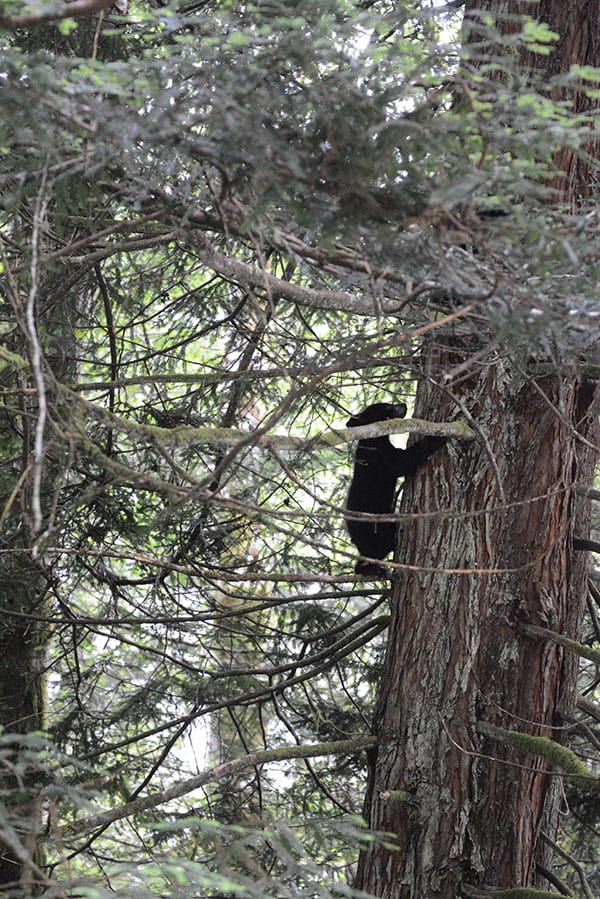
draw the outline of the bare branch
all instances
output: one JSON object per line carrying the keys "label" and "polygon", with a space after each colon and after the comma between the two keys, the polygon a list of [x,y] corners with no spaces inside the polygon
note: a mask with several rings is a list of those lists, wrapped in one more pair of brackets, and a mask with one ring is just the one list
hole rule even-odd
{"label": "bare branch", "polygon": [[264,428],[258,428],[254,436],[251,432],[221,427],[183,427],[169,428],[139,423],[131,419],[125,419],[102,408],[90,401],[84,399],[62,385],[61,391],[67,393],[70,399],[84,405],[88,414],[93,414],[116,430],[159,442],[163,447],[213,443],[228,446],[236,446],[241,442],[254,446],[294,450],[302,450],[316,445],[334,446],[366,438],[392,434],[413,433],[451,437],[470,440],[475,438],[475,432],[462,421],[446,422],[431,422],[419,419],[395,419],[353,428],[331,429],[312,436],[264,433]]}
{"label": "bare branch", "polygon": [[242,284],[262,289],[273,299],[281,298],[314,308],[341,310],[361,315],[374,315],[378,310],[391,315],[403,307],[404,300],[388,300],[378,297],[376,306],[373,299],[362,294],[355,295],[344,291],[326,289],[318,290],[284,280],[240,260],[225,255],[218,251],[204,235],[198,234],[199,255],[208,266],[220,274]]}
{"label": "bare branch", "polygon": [[44,454],[44,436],[47,414],[47,405],[45,381],[42,369],[42,353],[38,333],[36,318],[36,304],[39,281],[39,253],[42,221],[45,217],[47,204],[44,197],[46,186],[45,172],[36,201],[34,213],[31,246],[31,275],[30,288],[26,306],[26,323],[31,349],[31,364],[38,400],[38,418],[35,430],[32,479],[32,494],[31,498],[34,534],[38,532],[42,527],[41,488]]}
{"label": "bare branch", "polygon": [[248,767],[254,767],[273,761],[280,761],[295,758],[313,758],[325,755],[351,753],[363,750],[376,744],[377,740],[372,736],[364,736],[353,739],[309,745],[286,747],[275,749],[258,751],[222,764],[192,777],[175,783],[172,787],[89,817],[59,830],[59,835],[86,833],[131,815],[156,807],[185,795],[207,784],[231,776]]}

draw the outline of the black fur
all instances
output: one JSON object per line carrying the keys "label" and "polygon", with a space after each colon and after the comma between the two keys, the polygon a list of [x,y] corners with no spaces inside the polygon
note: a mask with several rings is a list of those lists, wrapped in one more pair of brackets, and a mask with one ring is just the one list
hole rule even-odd
{"label": "black fur", "polygon": [[573,538],[573,547],[575,550],[590,551],[595,553],[600,554],[600,543],[588,539],[578,538]]}
{"label": "black fur", "polygon": [[[356,451],[353,475],[348,494],[346,506],[347,511],[364,512],[380,514],[393,514],[397,482],[398,478],[413,475],[429,456],[444,445],[448,438],[428,436],[414,443],[405,450],[393,446],[388,436],[359,440]],[[350,537],[361,555],[375,559],[383,559],[395,548],[397,525],[391,521],[360,521],[347,518],[346,523]],[[347,427],[356,427],[380,421],[405,417],[407,409],[406,404],[375,403],[348,420]],[[379,577],[387,576],[385,569],[375,563],[359,559],[354,567],[357,574]]]}

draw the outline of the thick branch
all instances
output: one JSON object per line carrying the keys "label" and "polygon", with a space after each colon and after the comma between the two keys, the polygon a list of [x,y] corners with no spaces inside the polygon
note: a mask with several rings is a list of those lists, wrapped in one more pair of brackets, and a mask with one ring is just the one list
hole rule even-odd
{"label": "thick branch", "polygon": [[549,629],[535,625],[524,623],[521,626],[523,631],[530,636],[539,638],[549,640],[556,644],[560,645],[579,656],[600,665],[600,650],[592,646],[587,646],[564,635]]}
{"label": "thick branch", "polygon": [[480,721],[477,726],[480,733],[490,738],[516,749],[544,759],[552,769],[559,770],[596,791],[600,790],[600,780],[589,771],[585,765],[571,749],[547,737],[533,735],[519,731],[508,730],[491,724],[487,722]]}
{"label": "thick branch", "polygon": [[218,273],[239,283],[264,290],[271,299],[284,299],[306,306],[329,310],[341,310],[362,315],[373,315],[379,313],[391,314],[404,307],[404,299],[390,300],[377,296],[377,301],[363,294],[353,294],[343,291],[326,289],[318,290],[280,279],[266,271],[255,267],[238,259],[221,254],[204,235],[198,234],[197,242],[200,246],[198,253],[204,263]]}
{"label": "thick branch", "polygon": [[376,744],[376,738],[372,736],[355,737],[355,739],[310,745],[286,747],[277,749],[257,751],[210,769],[190,778],[178,782],[166,790],[154,793],[117,807],[86,818],[60,830],[60,835],[86,833],[115,821],[160,805],[185,795],[207,784],[233,775],[246,768],[253,767],[273,761],[279,761],[297,758],[313,758],[326,755],[352,753],[368,748]]}
{"label": "thick branch", "polygon": [[82,404],[87,411],[117,430],[158,442],[163,446],[176,446],[211,443],[229,446],[234,446],[243,441],[259,447],[302,450],[314,446],[334,446],[366,438],[390,434],[413,433],[471,440],[477,435],[463,421],[447,422],[431,422],[419,419],[394,419],[360,427],[335,429],[308,436],[303,435],[265,434],[261,428],[257,429],[256,437],[252,440],[252,433],[231,428],[207,427],[189,427],[167,428],[139,423],[133,420],[122,418],[77,395],[74,391],[61,385],[60,389],[71,400]]}

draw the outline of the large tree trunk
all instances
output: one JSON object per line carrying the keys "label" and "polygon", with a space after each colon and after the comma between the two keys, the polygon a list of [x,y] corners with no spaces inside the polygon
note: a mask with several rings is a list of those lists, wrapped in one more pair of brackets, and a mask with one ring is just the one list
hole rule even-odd
{"label": "large tree trunk", "polygon": [[[397,850],[376,846],[361,856],[357,884],[378,896],[399,899],[479,895],[482,887],[504,889],[542,884],[536,866],[549,864],[539,832],[554,833],[560,778],[531,741],[519,750],[507,743],[513,731],[563,741],[562,718],[573,710],[578,659],[553,642],[528,635],[525,628],[532,623],[578,639],[583,615],[587,557],[572,550],[572,537],[588,535],[590,504],[576,496],[576,486],[592,484],[596,456],[592,388],[574,372],[542,376],[533,370],[520,377],[507,362],[491,353],[463,377],[469,355],[484,346],[474,338],[452,335],[441,349],[426,349],[426,369],[434,382],[460,365],[458,382],[444,385],[472,417],[482,436],[478,444],[454,444],[430,462],[404,492],[402,512],[452,511],[407,525],[400,535],[399,561],[407,565],[395,581],[391,627],[375,727],[380,747],[371,772],[365,811],[371,827],[396,834]],[[562,36],[551,56],[522,59],[525,68],[544,66],[546,76],[567,71],[572,63],[600,65],[600,7],[595,0],[542,0],[535,9],[516,0],[467,0],[467,14],[478,9],[500,16],[534,12]],[[555,197],[575,208],[591,193],[589,164],[567,151],[558,161]],[[446,421],[457,414],[447,395],[428,383],[419,389],[416,416]],[[572,94],[573,107],[579,111],[585,106],[582,95]],[[503,23],[508,31],[515,24],[507,17]],[[596,145],[586,149],[598,158]]]}
{"label": "large tree trunk", "polygon": [[[575,495],[576,483],[592,483],[594,452],[579,441],[579,434],[589,435],[591,389],[574,377],[549,376],[515,383],[515,373],[499,362],[481,367],[450,390],[467,408],[485,438],[474,444],[454,444],[430,462],[404,493],[403,511],[432,512],[452,509],[452,514],[421,518],[401,532],[399,560],[409,566],[399,574],[394,588],[392,621],[376,730],[380,744],[367,802],[370,826],[395,834],[399,849],[392,851],[378,846],[360,860],[359,885],[381,897],[443,897],[453,899],[471,884],[501,887],[525,886],[535,882],[535,849],[541,822],[551,827],[554,782],[543,759],[505,747],[496,728],[560,740],[562,713],[572,711],[578,660],[555,644],[525,635],[522,624],[533,623],[578,637],[585,595],[585,558],[572,552],[572,531],[585,534],[588,522]],[[447,396],[430,387],[419,390],[417,414],[444,421],[453,415]],[[436,379],[463,358],[467,349],[455,340],[455,348],[430,353],[430,372]]]}
{"label": "large tree trunk", "polygon": [[[12,367],[7,362],[0,370],[0,383],[6,392],[0,405],[0,495],[2,499],[0,573],[0,728],[5,734],[21,736],[21,743],[8,739],[16,759],[23,748],[31,748],[27,735],[47,729],[47,648],[53,631],[47,622],[50,611],[47,598],[53,574],[44,559],[44,539],[60,540],[54,516],[55,491],[69,456],[60,445],[60,433],[71,413],[53,394],[53,378],[66,383],[75,376],[77,355],[74,342],[81,323],[80,310],[90,306],[101,277],[90,268],[39,266],[39,257],[48,247],[45,242],[63,234],[66,219],[55,215],[57,208],[53,179],[49,176],[37,199],[23,200],[22,217],[14,216],[13,246],[30,247],[31,257],[24,256],[22,268],[18,275],[7,273],[5,295],[12,301],[18,328],[8,334],[9,349],[32,364],[29,368]],[[1,812],[0,817],[0,894],[20,897],[44,892],[42,807],[44,799],[40,791],[40,771],[31,767],[17,777],[7,765],[0,775]],[[124,55],[119,35],[105,36],[100,17],[79,17],[77,29],[66,35],[55,25],[21,32],[18,38],[21,48],[81,57],[88,54],[105,59]],[[72,185],[82,235],[86,211],[97,224],[99,212],[97,194],[90,192],[89,209],[83,204],[79,177],[75,172]],[[60,173],[59,196],[70,196],[65,173]],[[33,335],[23,307],[32,301]],[[43,428],[42,451],[34,447],[36,429]],[[41,405],[48,405],[45,429],[40,423]],[[36,465],[41,471],[38,488],[34,487]],[[40,358],[33,363],[37,338]]]}
{"label": "large tree trunk", "polygon": [[[3,620],[0,630],[0,726],[4,734],[25,734],[43,730],[46,723],[45,638],[34,616],[42,613],[41,602],[42,593],[39,571],[27,561],[26,554],[13,544],[14,557],[7,553],[5,543],[0,574],[0,604]],[[10,773],[10,763],[17,760],[8,754],[11,749],[17,757],[19,747],[13,743],[4,747],[7,763],[0,779],[4,805],[0,841],[0,892],[11,894],[10,885],[14,886],[15,895],[32,895],[38,893],[37,876],[34,868],[42,861],[37,845],[37,838],[41,830],[41,803],[38,789],[29,791],[28,782],[35,775],[31,770],[24,779]],[[6,434],[0,429],[0,441],[6,441]]]}
{"label": "large tree trunk", "polygon": [[[6,392],[0,410],[0,494],[3,498],[2,531],[2,552],[0,556],[0,730],[10,736],[6,748],[9,761],[22,766],[20,751],[36,749],[27,736],[47,729],[47,648],[52,632],[47,620],[52,609],[47,597],[52,574],[44,559],[44,540],[55,528],[55,492],[69,455],[60,448],[57,432],[67,419],[68,413],[53,391],[53,376],[65,382],[76,370],[74,338],[84,297],[90,297],[90,280],[71,272],[71,285],[63,269],[58,277],[37,286],[35,292],[35,335],[27,329],[18,299],[32,289],[24,275],[21,291],[10,290],[21,329],[14,331],[9,350],[23,359],[34,360],[36,342],[40,347],[42,356],[32,363],[31,370],[4,365],[0,380]],[[32,763],[15,775],[8,763],[0,774],[1,809],[0,822],[0,893],[17,896],[38,895],[44,890],[42,822],[43,796],[39,790],[44,774]],[[36,441],[36,429],[43,428],[41,454]],[[48,414],[44,428],[41,408],[46,406]],[[43,387],[33,374],[36,369],[43,382]],[[35,466],[41,472],[36,487]]]}

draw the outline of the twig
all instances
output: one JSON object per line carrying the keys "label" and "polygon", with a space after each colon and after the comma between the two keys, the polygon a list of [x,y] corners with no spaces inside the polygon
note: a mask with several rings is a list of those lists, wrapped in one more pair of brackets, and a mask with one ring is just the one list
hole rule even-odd
{"label": "twig", "polygon": [[44,436],[47,413],[47,404],[45,383],[42,368],[43,358],[36,323],[36,302],[39,280],[39,253],[40,227],[46,211],[47,205],[43,197],[45,191],[47,172],[44,171],[36,200],[33,218],[31,266],[30,268],[31,282],[26,308],[26,324],[31,347],[31,363],[38,401],[38,416],[35,431],[32,472],[32,495],[31,500],[34,534],[39,532],[42,525],[41,492],[44,452]]}
{"label": "twig", "polygon": [[593,895],[587,882],[587,878],[584,870],[577,860],[566,852],[544,832],[542,831],[540,835],[542,839],[555,852],[571,865],[579,877],[584,894],[587,899],[594,899]]}

